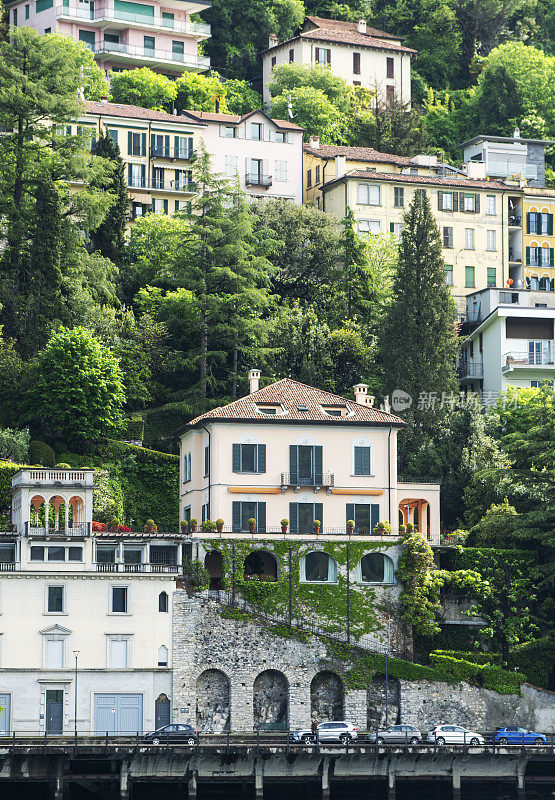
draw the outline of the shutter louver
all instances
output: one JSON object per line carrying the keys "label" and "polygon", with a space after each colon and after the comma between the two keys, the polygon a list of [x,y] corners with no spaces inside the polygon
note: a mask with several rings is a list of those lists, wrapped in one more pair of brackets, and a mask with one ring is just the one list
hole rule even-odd
{"label": "shutter louver", "polygon": [[298,480],[298,449],[296,445],[290,445],[290,484],[296,484]]}
{"label": "shutter louver", "polygon": [[371,504],[371,512],[370,529],[370,533],[373,533],[375,527],[379,521],[379,504]]}
{"label": "shutter louver", "polygon": [[151,149],[152,153],[155,153],[156,147],[156,138],[154,134],[151,134]]}
{"label": "shutter louver", "polygon": [[355,505],[352,503],[347,503],[346,506],[346,523],[350,520],[355,520]]}
{"label": "shutter louver", "polygon": [[258,532],[262,533],[266,532],[266,502],[257,502],[257,528]]}
{"label": "shutter louver", "polygon": [[354,474],[359,475],[363,474],[362,471],[362,447],[354,447]]}
{"label": "shutter louver", "polygon": [[530,264],[531,249],[530,246],[527,246],[526,249],[526,265],[529,266]]}
{"label": "shutter louver", "polygon": [[553,234],[553,214],[548,214],[547,217],[547,235],[552,236]]}
{"label": "shutter louver", "polygon": [[290,532],[294,534],[298,533],[298,510],[297,503],[289,503],[289,512]]}
{"label": "shutter louver", "polygon": [[232,506],[232,526],[233,532],[241,532],[241,503],[238,501],[233,501]]}
{"label": "shutter louver", "polygon": [[145,188],[146,182],[146,165],[142,164],[144,165],[141,165],[141,186]]}
{"label": "shutter louver", "polygon": [[132,166],[129,162],[128,167],[128,185],[132,186]]}
{"label": "shutter louver", "polygon": [[442,191],[438,191],[438,210],[443,210],[443,193]]}
{"label": "shutter louver", "polygon": [[320,520],[321,524],[320,532],[323,532],[323,503],[314,503],[314,519]]}
{"label": "shutter louver", "polygon": [[530,234],[531,219],[531,214],[532,213],[528,212],[526,214],[526,233],[529,234]]}
{"label": "shutter louver", "polygon": [[314,454],[315,476],[314,475],[315,484],[321,485],[323,478],[323,450],[322,446],[314,446]]}
{"label": "shutter louver", "polygon": [[241,466],[241,445],[234,443],[232,446],[232,472],[236,473],[240,472]]}
{"label": "shutter louver", "polygon": [[147,148],[146,139],[146,133],[142,133],[141,136],[141,154],[142,156],[146,155],[146,146]]}
{"label": "shutter louver", "polygon": [[552,248],[549,249],[550,263],[550,267],[553,267],[554,265],[554,249]]}
{"label": "shutter louver", "polygon": [[170,136],[166,135],[164,140],[165,152],[165,156],[169,158],[170,152]]}
{"label": "shutter louver", "polygon": [[360,474],[366,475],[370,475],[370,447],[365,447],[361,448],[362,456],[362,473]]}
{"label": "shutter louver", "polygon": [[458,211],[459,205],[459,199],[458,192],[453,192],[453,211]]}
{"label": "shutter louver", "polygon": [[266,444],[262,444],[258,446],[258,460],[257,458],[258,473],[266,473]]}
{"label": "shutter louver", "polygon": [[475,198],[475,203],[474,212],[479,214],[480,210],[480,196],[477,192],[474,196]]}
{"label": "shutter louver", "polygon": [[459,193],[459,197],[460,211],[463,212],[464,212],[465,208],[464,201],[464,193],[462,192]]}
{"label": "shutter louver", "polygon": [[174,140],[174,157],[177,158],[179,154],[179,137],[175,135]]}
{"label": "shutter louver", "polygon": [[129,130],[128,135],[128,155],[132,155],[133,145],[132,134]]}
{"label": "shutter louver", "polygon": [[328,65],[332,64],[331,63],[331,49],[327,49],[326,52],[326,60]]}

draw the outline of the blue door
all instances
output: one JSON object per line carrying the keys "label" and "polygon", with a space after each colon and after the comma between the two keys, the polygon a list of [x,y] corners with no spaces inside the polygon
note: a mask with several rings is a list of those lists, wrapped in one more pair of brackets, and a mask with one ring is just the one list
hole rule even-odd
{"label": "blue door", "polygon": [[46,734],[61,734],[63,730],[63,690],[46,690]]}
{"label": "blue door", "polygon": [[95,733],[100,736],[106,733],[113,734],[129,735],[142,732],[143,728],[142,723],[143,716],[142,711],[142,694],[95,694],[94,708],[95,712]]}
{"label": "blue door", "polygon": [[11,700],[11,694],[0,694],[0,736],[10,735],[10,722]]}

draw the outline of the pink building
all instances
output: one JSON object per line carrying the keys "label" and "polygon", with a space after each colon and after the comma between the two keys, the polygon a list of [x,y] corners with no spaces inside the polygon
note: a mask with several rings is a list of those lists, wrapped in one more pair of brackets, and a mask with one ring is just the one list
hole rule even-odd
{"label": "pink building", "polygon": [[130,2],[126,0],[12,0],[8,4],[10,21],[13,26],[27,25],[44,34],[58,31],[85,42],[95,54],[97,61],[106,72],[145,67],[172,77],[189,70],[199,72],[209,69],[210,60],[198,54],[198,42],[210,37],[210,25],[191,22],[191,15],[206,9],[211,3],[203,0],[152,0],[148,2]]}

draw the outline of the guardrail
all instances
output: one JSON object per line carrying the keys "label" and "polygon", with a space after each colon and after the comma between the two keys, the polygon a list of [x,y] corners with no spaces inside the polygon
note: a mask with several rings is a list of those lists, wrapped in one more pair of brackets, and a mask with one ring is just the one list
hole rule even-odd
{"label": "guardrail", "polygon": [[108,53],[121,54],[155,61],[174,62],[201,69],[209,69],[210,65],[210,59],[206,57],[152,48],[147,48],[136,45],[131,45],[104,41],[95,47],[94,51],[96,55]]}

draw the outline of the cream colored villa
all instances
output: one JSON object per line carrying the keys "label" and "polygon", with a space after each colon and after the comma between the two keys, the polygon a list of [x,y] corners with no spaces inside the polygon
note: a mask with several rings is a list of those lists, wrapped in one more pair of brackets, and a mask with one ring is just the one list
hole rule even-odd
{"label": "cream colored villa", "polygon": [[439,511],[440,488],[436,483],[399,483],[397,473],[397,433],[405,425],[399,417],[376,408],[363,383],[355,387],[356,402],[286,378],[262,389],[258,388],[260,371],[250,370],[250,394],[228,405],[210,411],[190,422],[181,437],[180,510],[183,519],[224,520],[224,536],[249,532],[249,520],[255,519],[257,538],[281,532],[281,519],[289,522],[288,535],[314,537],[314,520],[320,521],[318,535],[345,536],[349,519],[355,521],[354,536],[372,535],[377,521],[390,521],[393,536],[398,533],[400,521],[408,520],[438,545],[440,536]]}

